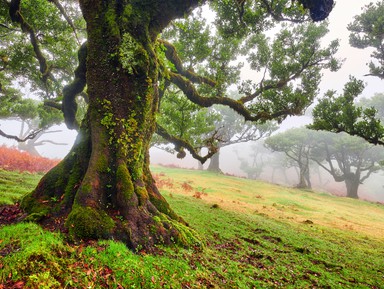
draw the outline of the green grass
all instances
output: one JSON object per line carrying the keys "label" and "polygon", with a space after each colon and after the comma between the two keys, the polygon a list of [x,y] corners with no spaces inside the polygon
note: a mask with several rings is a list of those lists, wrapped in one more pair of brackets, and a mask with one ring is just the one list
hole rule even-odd
{"label": "green grass", "polygon": [[8,204],[12,204],[18,201],[21,196],[33,190],[42,175],[37,174],[25,173],[11,172],[0,169],[0,205]]}
{"label": "green grass", "polygon": [[[103,241],[84,244],[68,245],[60,234],[44,231],[37,225],[28,223],[2,227],[0,231],[0,283],[10,286],[20,281],[28,288],[384,288],[384,209],[382,205],[282,187],[255,181],[217,175],[205,172],[154,167],[153,171],[156,176],[158,185],[172,207],[180,215],[196,230],[205,243],[204,250],[159,246],[157,255],[131,252],[121,242]],[[18,198],[34,181],[23,182],[24,175],[19,175],[14,184],[19,190]],[[188,182],[194,189],[187,191],[182,189],[183,182]],[[204,189],[205,193],[198,198],[194,197],[195,192]]]}

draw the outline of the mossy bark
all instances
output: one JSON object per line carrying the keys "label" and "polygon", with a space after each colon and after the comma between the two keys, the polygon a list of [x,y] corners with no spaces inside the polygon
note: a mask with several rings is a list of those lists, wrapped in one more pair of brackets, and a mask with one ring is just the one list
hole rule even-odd
{"label": "mossy bark", "polygon": [[[158,15],[158,6],[151,4],[163,1],[101,1],[82,0],[81,7],[87,24],[88,40],[87,75],[87,84],[89,99],[88,113],[81,127],[79,136],[70,154],[55,168],[43,178],[34,192],[24,198],[22,206],[30,214],[28,218],[38,220],[65,219],[65,227],[73,238],[84,239],[112,238],[124,241],[131,248],[152,248],[154,244],[162,243],[199,244],[194,232],[173,211],[157,189],[149,168],[149,150],[150,140],[155,128],[155,117],[158,106],[158,84],[159,65],[155,49],[156,38],[166,20],[155,22],[152,15]],[[185,6],[183,1],[173,1]],[[167,22],[172,18],[168,15]]]}

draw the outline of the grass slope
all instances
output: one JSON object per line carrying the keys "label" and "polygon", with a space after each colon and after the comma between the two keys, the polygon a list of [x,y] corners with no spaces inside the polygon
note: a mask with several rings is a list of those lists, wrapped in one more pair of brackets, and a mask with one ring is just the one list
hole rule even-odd
{"label": "grass slope", "polygon": [[[382,205],[336,197],[258,182],[196,171],[154,167],[153,171],[159,187],[171,205],[196,231],[205,242],[204,250],[197,248],[185,249],[176,247],[166,248],[159,246],[157,255],[129,251],[123,244],[111,241],[94,242],[86,244],[68,245],[61,234],[44,231],[35,224],[20,224],[2,227],[0,233],[0,288],[70,288],[384,288],[384,209]],[[23,183],[24,175],[20,175],[14,185],[21,193],[29,188],[30,182]],[[0,203],[7,193],[3,188]]]}

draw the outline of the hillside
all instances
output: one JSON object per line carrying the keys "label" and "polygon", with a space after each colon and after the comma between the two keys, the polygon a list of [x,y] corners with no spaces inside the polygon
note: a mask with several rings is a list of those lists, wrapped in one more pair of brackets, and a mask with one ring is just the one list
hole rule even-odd
{"label": "hillside", "polygon": [[[174,247],[169,249],[159,246],[157,255],[128,251],[124,245],[112,241],[90,242],[86,244],[68,245],[62,235],[45,231],[33,224],[22,224],[3,226],[0,230],[0,288],[243,288],[384,288],[384,205],[335,197],[325,194],[303,191],[265,183],[204,172],[160,167],[152,167],[153,173],[162,192],[176,212],[182,216],[196,231],[205,246],[187,249]],[[11,177],[1,170],[1,180],[7,180],[8,187],[1,187],[0,203],[8,203],[29,189],[39,178],[31,179],[29,173]],[[12,199],[6,196],[12,193]]]}

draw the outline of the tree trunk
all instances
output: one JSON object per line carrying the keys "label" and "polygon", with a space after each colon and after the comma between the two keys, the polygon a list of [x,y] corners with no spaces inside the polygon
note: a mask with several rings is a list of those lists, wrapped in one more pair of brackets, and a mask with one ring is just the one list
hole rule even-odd
{"label": "tree trunk", "polygon": [[304,164],[300,164],[299,171],[299,183],[297,186],[297,188],[306,189],[311,189],[311,185],[310,178],[309,169],[308,165]]}
{"label": "tree trunk", "polygon": [[120,7],[118,1],[98,1],[82,0],[81,6],[87,24],[88,40],[87,75],[87,90],[89,97],[89,109],[74,147],[66,158],[43,178],[34,192],[23,199],[22,206],[29,214],[29,219],[39,219],[44,223],[63,223],[70,236],[76,239],[88,239],[111,238],[123,241],[131,248],[144,248],[150,250],[154,244],[162,243],[166,244],[175,243],[186,245],[198,242],[193,231],[186,227],[185,222],[174,213],[157,189],[149,168],[149,148],[150,140],[155,128],[155,116],[158,105],[158,61],[155,49],[156,38],[148,27],[154,24],[137,9],[144,9],[139,2]]}
{"label": "tree trunk", "polygon": [[360,182],[359,181],[360,177],[352,173],[349,173],[347,177],[346,175],[345,182],[347,190],[347,197],[352,198],[358,199],[358,190]]}
{"label": "tree trunk", "polygon": [[218,173],[222,174],[222,172],[220,168],[220,152],[219,150],[210,158],[210,162],[209,165],[207,169],[209,171]]}

